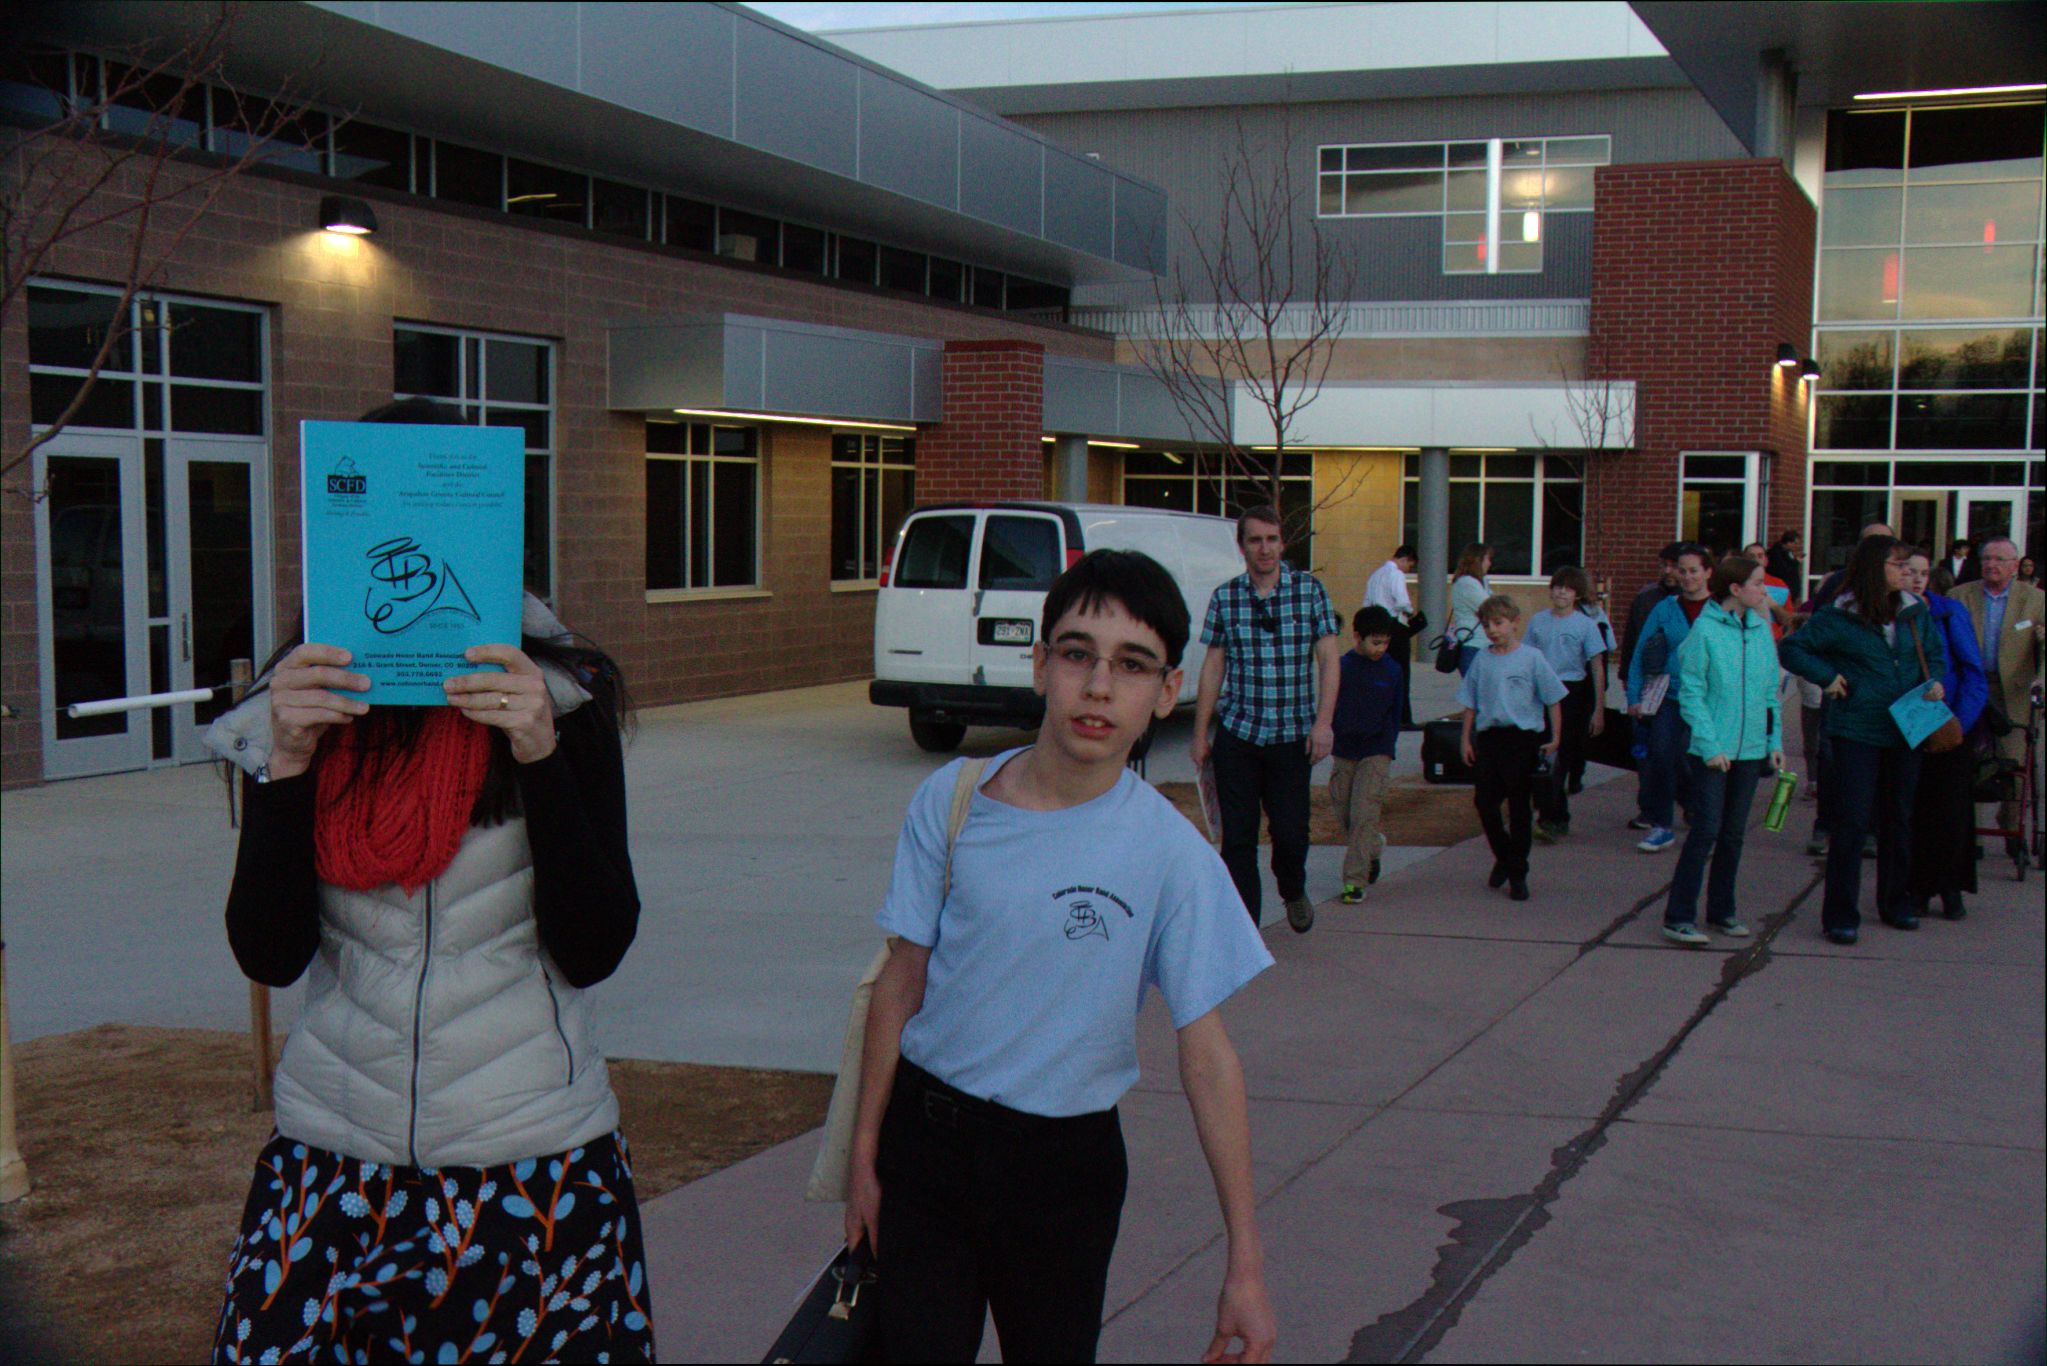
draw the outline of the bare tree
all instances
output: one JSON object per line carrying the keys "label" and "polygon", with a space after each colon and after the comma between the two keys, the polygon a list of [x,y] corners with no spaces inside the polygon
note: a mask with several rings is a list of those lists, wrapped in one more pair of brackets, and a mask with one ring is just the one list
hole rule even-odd
{"label": "bare tree", "polygon": [[[43,494],[18,477],[36,451],[76,419],[104,368],[119,357],[133,331],[131,303],[160,285],[166,266],[227,186],[246,171],[293,147],[309,149],[303,109],[286,97],[241,97],[222,76],[238,5],[228,3],[198,10],[201,22],[80,68],[103,76],[96,89],[73,91],[66,73],[42,83],[49,119],[30,128],[6,131],[0,145],[0,321],[25,304],[27,286],[73,243],[116,235],[121,260],[107,326],[100,328],[86,374],[63,408],[0,457],[0,488],[35,499]],[[230,150],[199,151],[198,135],[210,122]],[[69,58],[50,54],[62,74]]]}
{"label": "bare tree", "polygon": [[[1300,414],[1318,397],[1349,319],[1354,269],[1351,255],[1323,234],[1318,216],[1303,212],[1290,107],[1282,102],[1279,133],[1272,140],[1255,139],[1239,117],[1233,147],[1220,164],[1217,209],[1206,222],[1182,214],[1189,249],[1153,278],[1154,314],[1129,336],[1139,362],[1162,384],[1196,438],[1213,448],[1199,456],[1204,472],[1219,484],[1235,479],[1264,487],[1267,502],[1287,513],[1289,541],[1305,534],[1315,511],[1350,495],[1357,471],[1304,509],[1283,508],[1280,471]],[[1233,415],[1233,389],[1258,406],[1271,442],[1240,443]]]}
{"label": "bare tree", "polygon": [[[1600,485],[1605,463],[1591,457],[1609,449],[1632,449],[1635,443],[1636,395],[1634,384],[1613,379],[1615,369],[1605,345],[1597,337],[1588,340],[1583,378],[1574,378],[1567,363],[1560,359],[1556,366],[1564,397],[1565,413],[1545,426],[1532,414],[1529,420],[1534,444],[1545,451],[1572,451],[1582,460],[1579,509],[1557,506],[1557,513],[1583,515],[1584,509],[1601,505]],[[1610,611],[1604,577],[1597,584],[1602,607]],[[1556,498],[1551,480],[1543,480],[1544,498]]]}

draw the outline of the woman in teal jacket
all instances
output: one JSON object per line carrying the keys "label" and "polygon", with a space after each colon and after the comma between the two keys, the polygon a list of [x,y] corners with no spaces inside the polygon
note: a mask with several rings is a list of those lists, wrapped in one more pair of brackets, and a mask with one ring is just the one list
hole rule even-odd
{"label": "woman in teal jacket", "polygon": [[1710,942],[1697,925],[1697,902],[1710,858],[1711,875],[1707,893],[1707,924],[1724,935],[1740,939],[1750,933],[1736,913],[1736,885],[1753,795],[1764,773],[1782,767],[1778,656],[1770,622],[1770,600],[1763,567],[1742,556],[1722,558],[1711,576],[1708,601],[1677,652],[1676,693],[1689,736],[1686,764],[1691,823],[1668,896],[1662,934],[1673,942],[1694,947]]}
{"label": "woman in teal jacket", "polygon": [[1830,698],[1825,733],[1831,748],[1827,779],[1835,812],[1828,849],[1822,927],[1829,941],[1848,946],[1858,938],[1861,846],[1874,824],[1878,851],[1877,904],[1884,923],[1904,931],[1918,928],[1909,893],[1911,826],[1920,755],[1906,743],[1888,709],[1914,689],[1933,700],[1943,699],[1947,656],[1945,644],[1922,600],[1901,590],[1909,549],[1890,536],[1876,535],[1860,541],[1845,572],[1844,592],[1778,647],[1784,667],[1824,688]]}

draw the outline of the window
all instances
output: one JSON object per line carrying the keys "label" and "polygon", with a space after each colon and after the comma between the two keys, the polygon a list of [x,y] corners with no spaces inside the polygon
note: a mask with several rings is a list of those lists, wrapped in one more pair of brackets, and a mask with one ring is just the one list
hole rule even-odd
{"label": "window", "polygon": [[584,175],[513,158],[507,162],[504,210],[515,215],[537,217],[577,226],[588,226],[589,179]]}
{"label": "window", "polygon": [[869,582],[879,579],[883,559],[914,502],[914,439],[877,433],[839,433],[832,436],[832,579],[836,582]]}
{"label": "window", "polygon": [[778,220],[730,209],[719,209],[717,251],[719,255],[770,265],[780,264],[780,224]]}
{"label": "window", "polygon": [[337,122],[332,131],[332,175],[337,178],[403,192],[413,191],[412,160],[413,138],[409,133],[351,120]]}
{"label": "window", "polygon": [[1761,494],[1768,484],[1763,458],[1758,452],[1735,453],[1684,453],[1681,457],[1680,496],[1677,539],[1701,543],[1713,551],[1715,558],[1738,553],[1743,546],[1766,535],[1761,516]]}
{"label": "window", "polygon": [[504,158],[494,153],[436,140],[431,143],[432,161],[432,195],[437,198],[494,210],[504,208]]}
{"label": "window", "polygon": [[874,242],[841,236],[836,238],[837,256],[836,276],[870,285],[875,282],[878,262],[878,248]]}
{"label": "window", "polygon": [[[1235,517],[1246,509],[1271,502],[1272,453],[1241,452],[1233,462],[1221,454],[1205,452],[1136,451],[1125,455],[1122,500],[1126,505]],[[1303,571],[1312,565],[1313,455],[1305,450],[1289,450],[1279,462],[1279,509],[1288,531],[1287,560]]]}
{"label": "window", "polygon": [[409,324],[394,326],[394,397],[429,397],[458,405],[469,423],[522,428],[526,452],[524,554],[525,587],[542,598],[552,598],[552,466],[554,426],[553,343],[544,340]]}
{"label": "window", "polygon": [[151,296],[134,299],[125,314],[116,313],[117,293],[33,283],[28,289],[31,422],[54,423],[77,394],[108,331],[116,335],[100,374],[67,425],[167,433],[263,436],[268,429],[265,395],[266,359],[262,311],[244,306]]}
{"label": "window", "polygon": [[649,591],[755,587],[758,583],[759,458],[756,429],[649,419],[647,423],[646,488],[646,586]]}
{"label": "window", "polygon": [[961,589],[965,587],[975,523],[974,515],[947,515],[924,516],[911,523],[905,535],[899,562],[894,566],[892,580],[895,587],[927,589]]}
{"label": "window", "polygon": [[1061,552],[1061,534],[1057,523],[1049,517],[990,515],[984,531],[978,580],[979,589],[997,591],[1048,591],[1063,568]]}
{"label": "window", "polygon": [[1444,273],[1534,273],[1542,270],[1544,225],[1549,214],[1592,210],[1594,168],[1610,162],[1610,137],[1594,136],[1326,146],[1318,148],[1318,213],[1327,217],[1441,216]]}
{"label": "window", "polygon": [[[1582,468],[1579,457],[1553,453],[1453,453],[1450,457],[1448,552],[1454,557],[1465,544],[1483,541],[1494,549],[1494,575],[1545,578],[1563,566],[1583,564],[1583,515]],[[1402,540],[1418,539],[1420,456],[1405,456]]]}
{"label": "window", "polygon": [[2044,434],[2038,428],[2042,334],[2039,326],[1820,328],[1814,336],[1820,372],[1813,403],[1813,449],[1817,451],[1996,450],[2038,449]]}

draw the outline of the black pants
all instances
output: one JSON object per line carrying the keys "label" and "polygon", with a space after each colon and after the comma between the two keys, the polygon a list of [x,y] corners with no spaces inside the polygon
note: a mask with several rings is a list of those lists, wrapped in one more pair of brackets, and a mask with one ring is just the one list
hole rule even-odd
{"label": "black pants", "polygon": [[1977,756],[1974,747],[1966,744],[1940,754],[1922,754],[1912,818],[1912,854],[1907,886],[1912,896],[1922,898],[1977,892],[1974,788]]}
{"label": "black pants", "polygon": [[1254,924],[1260,923],[1262,894],[1257,864],[1260,811],[1269,820],[1271,833],[1271,867],[1283,902],[1305,895],[1306,859],[1309,838],[1310,764],[1304,738],[1262,746],[1252,744],[1219,727],[1212,752],[1223,831],[1221,855]]}
{"label": "black pants", "polygon": [[891,1362],[972,1362],[978,1355],[985,1317],[992,1312],[1005,1362],[1093,1362],[1096,1356],[1110,1260],[1116,1240],[1127,1179],[1126,1154],[1115,1109],[1066,1118],[1036,1117],[967,1096],[901,1059],[880,1135],[876,1169],[883,1190],[878,1241],[878,1312],[884,1359]]}
{"label": "black pants", "polygon": [[1594,683],[1589,677],[1566,683],[1567,692],[1561,704],[1562,736],[1549,781],[1543,784],[1540,796],[1540,815],[1546,823],[1567,827],[1570,819],[1567,783],[1573,773],[1582,776],[1594,704]]}
{"label": "black pants", "polygon": [[1524,879],[1528,872],[1532,836],[1531,803],[1534,770],[1542,738],[1538,733],[1503,725],[1475,732],[1474,802],[1492,852],[1511,878]]}
{"label": "black pants", "polygon": [[1826,863],[1822,926],[1828,930],[1859,927],[1863,841],[1873,828],[1877,842],[1877,908],[1882,917],[1908,914],[1912,854],[1911,821],[1921,757],[1917,752],[1899,747],[1880,747],[1835,736],[1829,737],[1830,754],[1823,795],[1832,794],[1830,843]]}

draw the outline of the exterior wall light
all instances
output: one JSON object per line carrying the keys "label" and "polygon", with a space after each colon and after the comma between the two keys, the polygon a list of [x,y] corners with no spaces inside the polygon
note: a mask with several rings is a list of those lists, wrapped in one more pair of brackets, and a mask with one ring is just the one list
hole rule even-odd
{"label": "exterior wall light", "polygon": [[1791,343],[1785,342],[1778,345],[1776,353],[1776,365],[1788,368],[1796,368],[1799,364],[1799,358],[1794,347]]}
{"label": "exterior wall light", "polygon": [[320,224],[325,231],[356,236],[368,235],[377,231],[377,221],[368,204],[359,199],[343,196],[331,195],[322,197],[319,208]]}
{"label": "exterior wall light", "polygon": [[1523,242],[1532,243],[1540,241],[1540,213],[1531,209],[1522,213],[1521,234]]}
{"label": "exterior wall light", "polygon": [[1819,365],[1815,358],[1808,357],[1803,360],[1801,368],[1801,379],[1808,384],[1814,382],[1819,378],[1821,373]]}

